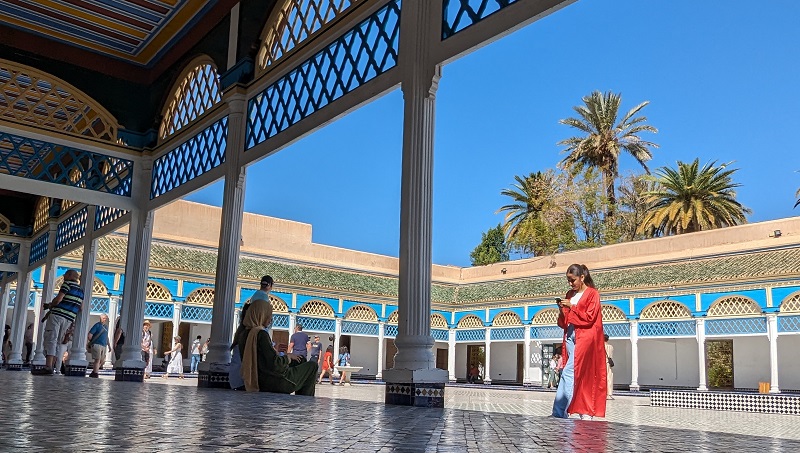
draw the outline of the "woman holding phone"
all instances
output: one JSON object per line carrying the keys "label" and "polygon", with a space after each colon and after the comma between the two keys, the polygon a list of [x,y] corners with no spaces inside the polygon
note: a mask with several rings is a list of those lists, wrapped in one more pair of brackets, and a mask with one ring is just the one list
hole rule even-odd
{"label": "woman holding phone", "polygon": [[559,382],[552,415],[561,418],[568,418],[570,414],[576,414],[582,419],[605,416],[606,406],[606,359],[604,343],[600,298],[587,267],[579,264],[571,264],[567,270],[566,277],[570,288],[564,299],[556,298],[559,309],[558,325],[564,330],[562,353],[566,354],[567,359]]}

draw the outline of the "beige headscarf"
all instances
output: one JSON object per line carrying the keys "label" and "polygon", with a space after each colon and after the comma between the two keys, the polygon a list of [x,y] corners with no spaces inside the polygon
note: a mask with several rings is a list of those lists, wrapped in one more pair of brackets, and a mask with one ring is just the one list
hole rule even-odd
{"label": "beige headscarf", "polygon": [[241,376],[245,383],[245,387],[246,391],[260,391],[258,380],[258,371],[257,338],[260,331],[268,324],[272,322],[272,316],[273,312],[271,303],[264,300],[256,300],[251,303],[243,321],[243,325],[247,328],[250,329],[244,346],[244,350],[241,368]]}

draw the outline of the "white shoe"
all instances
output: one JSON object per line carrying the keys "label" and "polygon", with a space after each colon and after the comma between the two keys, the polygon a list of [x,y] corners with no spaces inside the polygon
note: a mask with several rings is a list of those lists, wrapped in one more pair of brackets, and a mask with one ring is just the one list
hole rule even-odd
{"label": "white shoe", "polygon": [[580,419],[583,420],[593,420],[593,416],[585,415],[587,414],[579,414]]}

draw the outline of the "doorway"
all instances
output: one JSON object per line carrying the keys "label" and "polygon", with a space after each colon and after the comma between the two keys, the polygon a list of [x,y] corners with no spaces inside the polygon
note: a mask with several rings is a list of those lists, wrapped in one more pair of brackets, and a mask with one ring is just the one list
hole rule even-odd
{"label": "doorway", "polygon": [[733,340],[706,340],[706,358],[707,384],[709,388],[730,389],[734,389],[733,350]]}
{"label": "doorway", "polygon": [[524,344],[517,344],[517,361],[516,384],[522,384],[524,379],[524,368],[526,364],[524,350]]}
{"label": "doorway", "polygon": [[485,345],[467,345],[467,353],[466,372],[466,376],[469,376],[470,365],[474,364],[477,365],[478,371],[478,376],[477,381],[482,382],[485,377]]}
{"label": "doorway", "polygon": [[444,370],[448,370],[448,349],[442,348],[436,348],[436,368]]}

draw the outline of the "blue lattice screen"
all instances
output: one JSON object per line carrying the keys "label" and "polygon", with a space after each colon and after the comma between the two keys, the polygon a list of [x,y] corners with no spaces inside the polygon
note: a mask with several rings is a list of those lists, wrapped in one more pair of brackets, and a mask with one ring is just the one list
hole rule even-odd
{"label": "blue lattice screen", "polygon": [[19,255],[20,251],[20,244],[12,242],[4,242],[0,241],[0,263],[9,264],[18,264]]}
{"label": "blue lattice screen", "polygon": [[288,328],[289,326],[289,315],[283,314],[275,314],[273,317],[273,327],[282,328]]}
{"label": "blue lattice screen", "polygon": [[91,304],[90,313],[97,314],[104,314],[102,313],[108,314],[109,310],[109,297],[91,297]]}
{"label": "blue lattice screen", "polygon": [[613,338],[626,338],[630,336],[630,323],[615,323],[613,324],[603,324],[604,333]]}
{"label": "blue lattice screen", "polygon": [[398,326],[396,325],[387,325],[386,324],[384,333],[385,337],[396,337],[398,333]]}
{"label": "blue lattice screen", "polygon": [[250,149],[283,131],[374,78],[394,67],[398,58],[400,9],[398,1],[392,1],[383,8],[344,34],[330,45],[269,86],[261,93],[249,100],[246,139],[246,149]]}
{"label": "blue lattice screen", "polygon": [[145,312],[144,314],[145,318],[153,319],[158,318],[162,319],[171,320],[173,316],[174,311],[173,304],[169,303],[165,303],[153,302],[145,301]]}
{"label": "blue lattice screen", "polygon": [[800,315],[793,316],[778,316],[778,332],[800,332]]}
{"label": "blue lattice screen", "polygon": [[442,35],[443,40],[452,36],[456,33],[484,19],[490,15],[516,2],[518,0],[443,0]]}
{"label": "blue lattice screen", "polygon": [[34,239],[31,243],[31,247],[29,261],[29,266],[45,258],[47,254],[47,252],[49,241],[49,232],[47,232]]}
{"label": "blue lattice screen", "polygon": [[192,321],[211,322],[212,318],[212,307],[203,307],[188,305],[183,305],[181,312],[181,320]]}
{"label": "blue lattice screen", "polygon": [[[15,306],[16,300],[17,290],[13,289],[9,291],[9,300],[8,307],[11,308]],[[28,307],[33,308],[35,305],[36,292],[32,290],[29,294],[29,298]]]}
{"label": "blue lattice screen", "polygon": [[470,341],[477,342],[475,341],[485,342],[485,329],[473,329],[469,330],[456,330],[456,341]]}
{"label": "blue lattice screen", "polygon": [[692,320],[685,321],[674,321],[652,322],[640,322],[638,325],[638,335],[643,337],[646,336],[694,336],[696,333],[696,323]]}
{"label": "blue lattice screen", "polygon": [[94,226],[94,231],[98,230],[111,223],[123,216],[128,212],[122,209],[115,208],[103,206],[97,206],[95,213]]}
{"label": "blue lattice screen", "polygon": [[440,341],[445,341],[445,342],[449,341],[449,331],[444,329],[432,329],[431,331],[431,335],[435,340]]}
{"label": "blue lattice screen", "polygon": [[297,317],[297,323],[302,324],[305,331],[324,332],[335,332],[335,319],[326,319],[307,317]]}
{"label": "blue lattice screen", "polygon": [[87,222],[88,218],[88,207],[83,207],[74,214],[69,217],[58,224],[56,235],[55,249],[58,250],[84,237],[86,233]]}
{"label": "blue lattice screen", "polygon": [[535,327],[531,326],[531,338],[542,339],[559,339],[563,338],[564,332],[560,327],[556,326],[547,326]]}
{"label": "blue lattice screen", "polygon": [[740,318],[718,319],[710,319],[705,321],[705,331],[706,335],[723,335],[752,334],[767,333],[767,327],[766,318]]}
{"label": "blue lattice screen", "polygon": [[14,176],[87,189],[130,197],[133,172],[133,165],[131,161],[19,136],[0,132],[0,172]]}
{"label": "blue lattice screen", "polygon": [[150,199],[154,199],[225,163],[225,157],[227,134],[227,116],[202,131],[173,150],[155,160],[152,172]]}
{"label": "blue lattice screen", "polygon": [[349,321],[342,321],[342,332],[345,333],[365,335],[376,336],[378,335],[378,324]]}
{"label": "blue lattice screen", "polygon": [[524,340],[524,327],[514,327],[512,328],[492,328],[490,335],[492,340]]}

